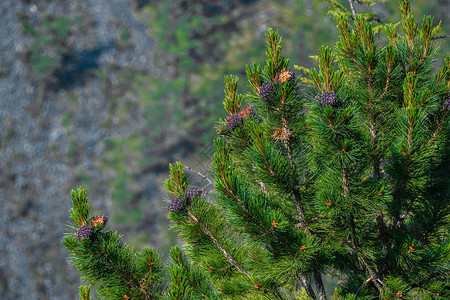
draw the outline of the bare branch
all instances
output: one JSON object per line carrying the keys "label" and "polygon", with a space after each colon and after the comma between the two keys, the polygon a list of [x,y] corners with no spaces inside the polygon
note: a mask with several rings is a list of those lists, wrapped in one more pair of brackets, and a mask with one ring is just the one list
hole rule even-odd
{"label": "bare branch", "polygon": [[356,17],[356,15],[353,4],[353,0],[349,0],[349,2],[353,18],[355,19]]}
{"label": "bare branch", "polygon": [[436,36],[431,38],[432,40],[441,39],[450,38],[450,35],[443,35],[441,36]]}
{"label": "bare branch", "polygon": [[186,169],[190,171],[195,173],[201,177],[205,180],[209,182],[208,183],[212,185],[213,184],[212,180],[205,175],[196,170],[193,169],[188,166],[182,166]]}
{"label": "bare branch", "polygon": [[313,289],[312,289],[310,280],[305,277],[306,276],[301,275],[299,278],[300,282],[301,280],[302,285],[305,289],[305,290],[310,298],[315,299],[317,299]]}

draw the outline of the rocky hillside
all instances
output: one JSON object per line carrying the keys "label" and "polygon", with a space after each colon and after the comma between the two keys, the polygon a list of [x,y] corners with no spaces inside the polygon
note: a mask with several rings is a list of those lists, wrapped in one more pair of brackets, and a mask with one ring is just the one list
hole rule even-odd
{"label": "rocky hillside", "polygon": [[[66,252],[61,243],[67,221],[70,204],[70,190],[80,184],[97,187],[90,194],[94,210],[112,214],[111,193],[105,181],[105,171],[100,167],[102,154],[105,150],[104,140],[133,133],[144,124],[140,111],[135,111],[123,118],[112,116],[112,126],[104,126],[105,121],[109,120],[114,99],[133,97],[121,89],[120,70],[144,72],[149,73],[154,72],[152,55],[155,42],[146,32],[147,28],[138,20],[133,12],[137,4],[131,1],[96,0],[92,1],[0,1],[0,17],[2,24],[0,31],[0,127],[1,156],[0,167],[0,294],[2,299],[74,299],[79,281],[77,274],[65,261]],[[157,224],[154,206],[162,205],[149,202],[145,210],[146,230],[154,231]],[[148,194],[144,196],[148,200],[155,191],[156,181],[150,174],[138,182]],[[126,44],[121,41],[118,28],[126,28],[129,39]],[[157,199],[162,197],[156,192]],[[46,41],[50,36],[54,40]]]}

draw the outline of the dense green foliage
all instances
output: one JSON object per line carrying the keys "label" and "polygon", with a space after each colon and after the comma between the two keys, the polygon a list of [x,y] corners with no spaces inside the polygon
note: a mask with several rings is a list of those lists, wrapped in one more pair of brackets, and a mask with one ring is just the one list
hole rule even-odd
{"label": "dense green foliage", "polygon": [[[243,95],[238,93],[238,77],[225,76],[225,97],[223,104],[229,116],[217,123],[213,157],[210,169],[214,184],[214,194],[187,198],[189,183],[180,162],[170,166],[170,176],[165,185],[171,201],[177,203],[169,213],[172,225],[184,242],[182,249],[175,247],[170,252],[171,262],[165,265],[155,250],[146,249],[136,252],[123,242],[119,233],[91,221],[85,192],[81,189],[72,193],[73,209],[70,214],[77,228],[70,228],[64,242],[83,280],[99,284],[98,292],[101,297],[115,299],[262,299],[327,298],[322,277],[330,275],[340,280],[334,294],[335,299],[375,298],[398,299],[449,299],[450,293],[449,198],[450,126],[450,56],[436,73],[433,69],[437,50],[432,41],[440,26],[434,27],[432,17],[424,17],[420,23],[413,18],[408,1],[400,1],[402,20],[399,27],[389,23],[383,26],[387,42],[379,44],[366,15],[337,14],[340,39],[334,48],[323,46],[318,53],[318,68],[301,68],[308,76],[300,81],[289,69],[289,60],[281,55],[283,45],[277,31],[270,29],[266,32],[267,48],[265,64],[253,63],[246,68],[250,91]],[[82,226],[92,226],[91,236],[79,235]],[[244,101],[253,106],[243,107]],[[165,273],[171,275],[168,283]]]}

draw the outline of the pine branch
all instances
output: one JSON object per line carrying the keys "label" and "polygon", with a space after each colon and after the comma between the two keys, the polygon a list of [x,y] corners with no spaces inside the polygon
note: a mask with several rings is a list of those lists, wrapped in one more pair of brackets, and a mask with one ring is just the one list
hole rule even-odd
{"label": "pine branch", "polygon": [[283,184],[284,185],[289,185],[289,181],[288,183],[284,178],[274,171],[274,169],[271,165],[269,161],[269,159],[266,155],[264,149],[263,141],[263,137],[260,135],[255,134],[253,138],[254,144],[258,152],[258,153],[263,160],[266,168],[266,173],[267,173],[272,176],[275,180]]}
{"label": "pine branch", "polygon": [[364,281],[362,285],[359,287],[355,293],[355,298],[357,298],[359,293],[361,289],[365,286],[371,281],[373,280],[373,277],[369,277],[368,279]]}
{"label": "pine branch", "polygon": [[[228,185],[228,190],[230,194],[234,198],[235,198],[238,203],[243,211],[250,217],[251,217],[258,223],[260,227],[264,229],[266,233],[267,233],[273,238],[279,242],[285,247],[291,250],[295,250],[287,242],[281,239],[278,235],[274,233],[272,229],[265,226],[252,214],[244,207],[242,202],[232,191]],[[312,290],[311,284],[308,278],[302,274],[298,274],[300,282],[301,281],[302,282],[309,297],[316,299],[316,296],[313,289]],[[325,289],[321,289],[322,292]],[[325,298],[319,298],[322,299],[327,299]]]}
{"label": "pine branch", "polygon": [[[363,262],[371,277],[374,278],[374,284],[381,293],[382,288],[379,282],[378,274],[372,268],[367,261],[365,255],[360,249],[360,244],[356,234],[356,226],[354,221],[354,217],[352,213],[350,213],[350,225],[351,235],[352,247],[355,252],[359,254],[359,256]],[[343,171],[343,181],[344,197],[347,198],[349,197],[349,191],[347,174],[347,170],[344,166]]]}
{"label": "pine branch", "polygon": [[214,293],[212,285],[205,274],[197,266],[190,264],[186,257],[178,246],[174,246],[170,251],[170,255],[172,262],[169,266],[169,271],[171,278],[171,287],[168,293],[171,299],[189,299],[193,298],[195,299],[199,298],[204,299],[218,299],[217,295]]}
{"label": "pine branch", "polygon": [[242,274],[248,277],[249,277],[249,273],[239,266],[235,259],[234,259],[218,241],[207,228],[200,224],[197,218],[190,212],[188,212],[189,217],[197,224],[199,225],[202,230],[211,240],[222,253],[227,260],[233,267],[235,269]]}
{"label": "pine branch", "polygon": [[435,140],[440,132],[441,132],[444,122],[445,118],[445,113],[446,113],[444,109],[442,109],[441,112],[441,117],[439,121],[438,125],[432,135],[429,141],[428,142],[428,146],[432,145]]}
{"label": "pine branch", "polygon": [[379,292],[381,292],[383,287],[387,290],[392,294],[395,295],[383,282],[379,276],[378,271],[376,265],[375,266],[375,270],[372,268],[368,262],[368,260],[364,253],[363,253],[359,247],[359,242],[356,236],[356,228],[353,215],[351,213],[350,217],[351,237],[352,241],[352,245],[355,252],[358,253],[364,265],[369,272],[370,275],[376,288],[377,288]]}
{"label": "pine branch", "polygon": [[[264,225],[262,220],[258,219],[258,217],[249,211],[240,198],[235,192],[232,184],[227,178],[225,171],[226,163],[221,166],[219,165],[218,171],[218,175],[224,185],[225,191],[226,191],[226,195],[232,198],[239,205],[240,209],[244,212],[245,216],[251,219],[266,233],[289,249],[292,249],[288,241],[284,240],[274,233],[272,229]],[[220,149],[217,149],[219,153]]]}
{"label": "pine branch", "polygon": [[381,293],[382,287],[379,282],[380,282],[378,275],[372,268],[367,261],[367,258],[366,258],[364,253],[360,250],[359,246],[359,242],[356,236],[356,230],[353,216],[351,213],[350,218],[350,223],[351,235],[352,247],[355,252],[359,254],[358,255],[361,259],[364,265],[369,272],[370,276],[374,279],[373,282],[377,289],[378,289]]}
{"label": "pine branch", "polygon": [[[299,192],[296,187],[299,183],[294,179],[292,186],[292,190],[296,204],[297,209],[298,219],[300,226],[306,228],[306,218],[303,207],[301,196]],[[325,300],[327,299],[325,290],[321,275],[315,267],[312,271],[319,297],[320,300]],[[293,160],[292,149],[290,144],[290,140],[289,135],[284,139],[284,144],[286,148],[287,153],[287,157],[293,173],[294,174],[293,178],[295,178],[295,174],[297,173],[297,168]],[[282,97],[280,110],[283,127],[287,132],[291,132],[285,113],[285,108],[284,97]],[[306,290],[309,296],[311,287],[307,286]],[[309,229],[305,229],[308,236],[312,235]],[[312,298],[315,299],[315,297]]]}
{"label": "pine branch", "polygon": [[[306,227],[306,218],[303,207],[301,196],[296,187],[300,184],[295,180],[291,184],[291,189],[294,196],[295,201],[297,209],[298,216],[298,220],[301,227]],[[293,175],[292,178],[295,178],[295,174],[297,173],[297,168],[293,159],[293,154],[292,149],[290,143],[290,134],[287,134],[282,140],[286,149],[287,158]],[[289,127],[288,122],[286,118],[285,105],[285,97],[283,93],[281,100],[281,105],[279,108],[281,115],[282,126],[286,132],[292,132]]]}
{"label": "pine branch", "polygon": [[[220,180],[224,185],[226,195],[234,199],[244,213],[250,218],[254,220],[263,231],[275,240],[291,251],[295,251],[292,247],[289,242],[281,238],[274,232],[272,228],[268,228],[253,214],[244,206],[244,204],[237,194],[233,191],[234,187],[227,178],[225,172],[230,170],[225,167],[229,164],[224,161],[219,161],[221,162],[214,164],[220,168],[216,168]],[[264,158],[265,164],[270,171],[271,175],[277,177],[276,173],[273,171],[267,158],[264,153],[263,149],[263,142],[260,135],[254,135],[255,146],[259,154]],[[308,279],[303,275],[299,273],[299,278],[304,284],[306,290],[311,297],[315,298],[315,295],[311,287]],[[220,153],[221,149],[216,149],[216,153]]]}

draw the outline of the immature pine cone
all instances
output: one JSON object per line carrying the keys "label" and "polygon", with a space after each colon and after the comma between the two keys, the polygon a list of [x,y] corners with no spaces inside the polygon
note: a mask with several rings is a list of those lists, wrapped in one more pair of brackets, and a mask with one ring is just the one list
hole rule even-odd
{"label": "immature pine cone", "polygon": [[289,69],[288,69],[279,73],[276,77],[276,81],[278,84],[281,83],[288,81],[292,81],[295,79],[295,75],[293,71]]}
{"label": "immature pine cone", "polygon": [[102,226],[103,226],[107,223],[108,219],[106,215],[102,214],[99,214],[91,218],[90,222],[93,227]]}
{"label": "immature pine cone", "polygon": [[272,95],[273,93],[274,88],[272,83],[270,82],[265,82],[260,86],[259,95],[262,101],[268,101]]}
{"label": "immature pine cone", "polygon": [[195,187],[196,188],[192,188],[186,191],[185,194],[186,203],[189,204],[193,198],[199,197],[202,193],[203,192],[199,189]]}
{"label": "immature pine cone", "polygon": [[82,239],[88,238],[90,237],[93,231],[93,227],[88,225],[84,225],[77,229],[77,237],[79,241],[84,240]]}
{"label": "immature pine cone", "polygon": [[326,91],[328,92],[323,93],[320,98],[319,101],[325,106],[335,106],[337,103],[337,96],[334,92],[330,91]]}
{"label": "immature pine cone", "polygon": [[228,117],[227,121],[227,125],[233,130],[235,129],[241,124],[242,120],[242,116],[238,113],[236,114],[234,114],[229,117]]}
{"label": "immature pine cone", "polygon": [[170,203],[168,207],[169,212],[180,211],[184,210],[184,200],[182,198],[176,197],[178,198],[173,199]]}

